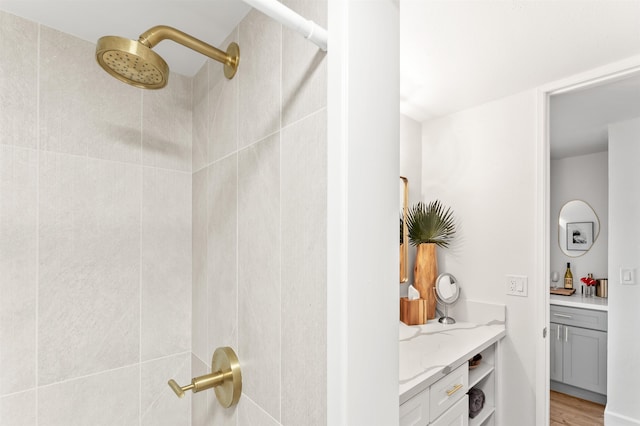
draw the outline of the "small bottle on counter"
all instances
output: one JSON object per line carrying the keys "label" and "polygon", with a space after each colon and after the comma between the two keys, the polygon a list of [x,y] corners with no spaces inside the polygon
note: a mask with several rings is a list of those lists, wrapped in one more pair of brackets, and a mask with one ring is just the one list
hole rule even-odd
{"label": "small bottle on counter", "polygon": [[573,276],[570,267],[570,262],[567,262],[567,268],[564,277],[564,288],[567,289],[573,289]]}

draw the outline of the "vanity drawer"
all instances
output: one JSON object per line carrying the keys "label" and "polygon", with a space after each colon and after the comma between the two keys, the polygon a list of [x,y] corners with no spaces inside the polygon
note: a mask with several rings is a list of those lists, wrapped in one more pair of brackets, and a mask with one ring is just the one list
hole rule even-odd
{"label": "vanity drawer", "polygon": [[568,325],[584,328],[603,331],[607,331],[607,312],[579,308],[575,308],[555,305],[550,305],[550,322],[553,323]]}
{"label": "vanity drawer", "polygon": [[429,389],[427,389],[418,394],[407,401],[400,406],[400,426],[425,426],[429,424]]}
{"label": "vanity drawer", "polygon": [[466,395],[468,388],[468,365],[465,361],[465,363],[434,384],[430,388],[430,419],[432,422],[436,419],[450,407]]}
{"label": "vanity drawer", "polygon": [[469,426],[468,404],[468,395],[464,395],[464,397],[459,401],[443,415],[431,424],[431,426]]}

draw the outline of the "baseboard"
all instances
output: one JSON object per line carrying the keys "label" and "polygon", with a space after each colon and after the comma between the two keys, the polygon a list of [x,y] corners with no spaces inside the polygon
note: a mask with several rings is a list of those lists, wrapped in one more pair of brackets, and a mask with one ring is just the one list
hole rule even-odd
{"label": "baseboard", "polygon": [[550,383],[550,389],[554,391],[560,392],[566,394],[582,399],[594,402],[603,405],[607,405],[607,396],[587,390],[579,388],[559,382],[551,380]]}
{"label": "baseboard", "polygon": [[611,412],[607,406],[605,409],[604,418],[606,426],[636,426],[640,425],[640,420],[634,419],[615,413]]}

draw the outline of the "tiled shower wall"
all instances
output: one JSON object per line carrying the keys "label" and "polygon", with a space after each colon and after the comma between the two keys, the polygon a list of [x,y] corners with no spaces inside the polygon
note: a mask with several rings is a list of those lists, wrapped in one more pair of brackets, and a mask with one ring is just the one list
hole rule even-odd
{"label": "tiled shower wall", "polygon": [[0,424],[5,426],[189,425],[191,414],[190,404],[173,396],[165,383],[171,376],[184,383],[191,375],[191,138],[192,79],[173,74],[168,88],[161,91],[141,91],[114,80],[100,69],[93,58],[96,45],[0,11]]}
{"label": "tiled shower wall", "polygon": [[[238,41],[242,53],[237,78],[225,81],[220,64],[208,62],[194,78],[193,153],[193,375],[208,373],[211,356],[217,346],[230,346],[236,349],[242,368],[244,393],[237,407],[222,409],[211,391],[194,394],[192,398],[193,426],[269,426],[274,425],[309,426],[326,424],[326,265],[327,172],[326,54],[300,36],[258,12],[252,10],[225,42]],[[297,0],[282,2],[326,28],[327,4],[323,1]]]}

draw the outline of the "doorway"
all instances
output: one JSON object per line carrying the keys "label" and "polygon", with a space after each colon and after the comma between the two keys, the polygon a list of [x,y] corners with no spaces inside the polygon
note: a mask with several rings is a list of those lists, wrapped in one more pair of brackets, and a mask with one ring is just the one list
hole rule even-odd
{"label": "doorway", "polygon": [[[558,245],[557,236],[551,235],[552,224],[559,218],[551,213],[551,161],[552,142],[550,133],[551,117],[551,105],[552,97],[584,91],[614,83],[629,78],[640,78],[640,58],[635,57],[628,60],[615,63],[569,79],[553,83],[542,88],[539,93],[539,102],[540,143],[538,153],[540,175],[538,181],[540,190],[538,194],[540,207],[539,224],[540,228],[545,230],[540,248],[540,252],[542,260],[539,265],[541,277],[549,277],[541,287],[538,299],[538,324],[545,333],[550,332],[549,287],[553,271],[560,272],[561,278],[565,271],[558,271],[557,260],[552,258],[552,245]],[[549,425],[550,411],[549,393],[550,389],[550,339],[543,338],[538,341],[537,349],[538,361],[537,368],[545,373],[538,375],[536,386],[536,411],[538,419],[546,419],[537,423]],[[586,275],[586,270],[574,275],[575,280],[579,283],[582,272]],[[621,368],[609,362],[608,369],[613,370]],[[607,267],[607,273],[611,276],[611,267]]]}

